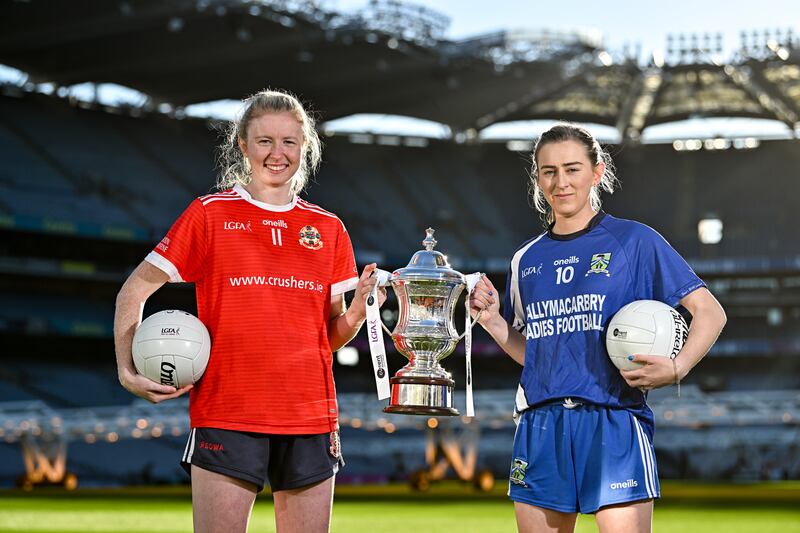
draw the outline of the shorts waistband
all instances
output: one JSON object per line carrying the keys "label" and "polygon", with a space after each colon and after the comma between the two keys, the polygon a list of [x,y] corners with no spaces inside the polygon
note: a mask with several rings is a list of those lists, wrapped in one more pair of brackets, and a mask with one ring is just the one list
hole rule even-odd
{"label": "shorts waistband", "polygon": [[574,400],[568,396],[564,398],[559,398],[543,402],[531,407],[533,408],[554,405],[560,405],[567,409],[573,409],[580,406],[586,405],[585,402]]}

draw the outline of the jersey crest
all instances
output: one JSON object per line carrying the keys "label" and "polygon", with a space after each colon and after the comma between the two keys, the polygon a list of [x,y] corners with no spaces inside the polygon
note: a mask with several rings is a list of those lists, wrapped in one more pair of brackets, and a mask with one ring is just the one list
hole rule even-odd
{"label": "jersey crest", "polygon": [[321,235],[315,227],[308,225],[302,228],[299,234],[300,236],[299,243],[306,248],[313,250],[318,250],[323,247],[323,243],[321,239]]}
{"label": "jersey crest", "polygon": [[527,487],[527,485],[524,480],[528,463],[520,458],[514,458],[510,475],[510,481],[515,484]]}
{"label": "jersey crest", "polygon": [[330,440],[329,452],[333,458],[339,459],[341,456],[341,445],[339,431],[335,430],[329,434]]}
{"label": "jersey crest", "polygon": [[609,251],[608,253],[601,253],[593,254],[591,260],[589,269],[585,275],[586,277],[590,274],[604,274],[608,277],[610,277],[610,273],[608,269],[612,255]]}

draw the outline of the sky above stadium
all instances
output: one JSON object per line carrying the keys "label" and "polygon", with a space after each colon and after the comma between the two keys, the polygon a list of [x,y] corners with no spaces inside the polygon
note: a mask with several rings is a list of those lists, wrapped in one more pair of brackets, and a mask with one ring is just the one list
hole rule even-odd
{"label": "sky above stadium", "polygon": [[[763,43],[765,30],[773,37],[777,29],[784,35],[789,30],[800,36],[800,0],[770,0],[760,3],[742,0],[674,0],[670,1],[632,0],[562,0],[545,2],[541,0],[429,0],[403,3],[427,7],[449,17],[450,23],[444,37],[453,41],[503,30],[540,30],[577,31],[600,38],[604,46],[612,53],[641,46],[640,61],[645,62],[655,53],[666,53],[668,35],[722,34],[722,60],[730,59],[741,44],[741,33],[745,31],[750,39],[755,31]],[[645,129],[643,141],[696,137],[754,135],[763,138],[782,138],[790,135],[786,126],[776,121],[729,118],[691,119]],[[358,115],[326,123],[326,129],[341,132],[364,132],[447,137],[452,134],[447,126],[411,118],[380,115]],[[96,88],[91,84],[81,84],[70,89],[70,94],[80,99],[90,100],[99,96],[101,102],[113,104],[124,103],[139,105],[148,97],[130,89],[104,84]],[[516,123],[494,125],[481,132],[483,138],[529,139],[550,124]],[[240,102],[231,100],[186,107],[189,115],[233,118]],[[370,0],[318,0],[321,8],[354,14],[368,6]],[[28,77],[18,71],[0,65],[0,82],[22,83]],[[612,128],[598,125],[592,132],[607,141],[614,141],[620,134]]]}
{"label": "sky above stadium", "polygon": [[[724,49],[730,52],[740,45],[740,31],[786,30],[791,27],[797,34],[800,29],[800,0],[770,0],[760,3],[742,0],[674,0],[670,1],[636,0],[560,0],[556,1],[530,0],[427,0],[414,3],[430,8],[448,16],[452,20],[446,35],[450,39],[459,39],[500,30],[519,29],[595,30],[602,33],[606,46],[613,50],[628,44],[640,43],[645,53],[665,48],[667,34],[690,33],[722,33]],[[368,0],[324,0],[323,5],[332,9],[347,12],[357,11],[368,4]]]}
{"label": "sky above stadium", "polygon": [[[426,0],[413,3],[438,11],[452,19],[445,38],[457,40],[502,30],[557,30],[599,33],[605,46],[610,52],[621,51],[627,45],[632,50],[641,45],[641,59],[649,59],[654,52],[666,52],[668,35],[722,34],[722,59],[729,59],[741,45],[741,32],[747,32],[749,39],[755,30],[762,38],[765,30],[774,36],[777,29],[784,35],[790,29],[796,37],[800,32],[800,0],[768,0],[762,3],[740,0],[674,0],[670,1],[608,0],[601,2],[594,0]],[[764,138],[789,136],[788,128],[776,121],[716,118],[712,119],[696,119],[652,127],[645,131],[645,140],[664,140],[677,137],[707,137],[717,135],[753,135]],[[405,119],[391,119],[381,116],[361,116],[333,122],[333,129],[376,131],[414,131],[438,137],[442,126]],[[546,128],[546,124],[519,123],[493,126],[483,132],[482,137],[527,138]],[[368,0],[323,0],[322,4],[327,8],[347,13],[356,12],[368,5]],[[613,129],[599,126],[592,133],[610,141],[619,135]]]}

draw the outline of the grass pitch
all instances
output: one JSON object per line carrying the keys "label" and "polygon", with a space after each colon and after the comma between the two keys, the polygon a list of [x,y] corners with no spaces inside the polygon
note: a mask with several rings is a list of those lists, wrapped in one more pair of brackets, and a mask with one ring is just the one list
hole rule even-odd
{"label": "grass pitch", "polygon": [[[113,490],[86,489],[70,492],[58,490],[39,490],[27,493],[16,491],[0,491],[0,532],[53,533],[101,532],[106,533],[188,533],[192,531],[190,494],[187,488],[136,488]],[[487,533],[516,531],[512,504],[506,499],[502,485],[490,494],[477,494],[468,487],[455,483],[443,483],[434,486],[427,494],[412,493],[405,485],[337,487],[332,524],[333,533],[389,533],[415,531],[430,533]],[[800,533],[800,483],[717,485],[664,482],[662,486],[663,498],[655,504],[654,531],[660,533],[773,533]],[[273,508],[269,494],[257,498],[250,528],[251,533],[274,532]],[[593,516],[580,516],[576,530],[581,533],[597,531]]]}

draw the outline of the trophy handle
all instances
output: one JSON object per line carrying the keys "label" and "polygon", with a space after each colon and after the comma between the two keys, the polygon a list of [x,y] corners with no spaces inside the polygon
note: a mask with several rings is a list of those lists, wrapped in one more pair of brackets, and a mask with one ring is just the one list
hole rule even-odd
{"label": "trophy handle", "polygon": [[382,320],[382,319],[379,318],[382,328],[386,333],[388,335],[391,337],[392,336],[392,332],[386,327]]}

